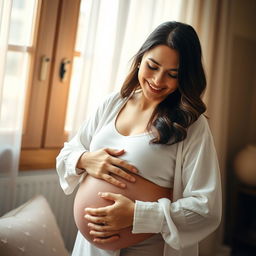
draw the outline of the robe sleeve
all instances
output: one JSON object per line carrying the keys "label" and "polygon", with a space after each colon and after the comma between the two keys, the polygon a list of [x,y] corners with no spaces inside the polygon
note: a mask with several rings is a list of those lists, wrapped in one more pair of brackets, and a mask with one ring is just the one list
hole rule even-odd
{"label": "robe sleeve", "polygon": [[60,184],[62,188],[67,195],[72,193],[76,187],[83,179],[87,174],[85,170],[80,169],[76,168],[77,163],[79,159],[84,152],[89,151],[91,141],[93,136],[95,132],[104,121],[105,116],[108,114],[109,107],[117,97],[117,93],[112,93],[102,102],[94,114],[86,121],[82,125],[77,133],[69,142],[65,142],[64,146],[57,157],[56,162],[56,168],[59,178]]}
{"label": "robe sleeve", "polygon": [[181,180],[174,180],[174,188],[176,183],[181,185],[181,196],[172,202],[168,198],[163,198],[155,202],[149,202],[135,201],[135,209],[132,233],[161,233],[166,243],[171,247],[177,250],[197,243],[203,239],[216,229],[220,223],[222,210],[221,183],[218,162],[216,153],[211,133],[205,116],[200,116],[198,120],[189,128],[187,138],[183,141],[181,174],[176,176]]}

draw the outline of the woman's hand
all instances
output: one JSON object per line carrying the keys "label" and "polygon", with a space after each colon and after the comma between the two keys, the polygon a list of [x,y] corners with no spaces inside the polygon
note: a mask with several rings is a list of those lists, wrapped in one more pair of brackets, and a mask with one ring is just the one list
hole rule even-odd
{"label": "woman's hand", "polygon": [[80,158],[76,168],[85,169],[88,174],[96,178],[104,180],[118,187],[125,188],[126,184],[121,182],[113,177],[111,173],[121,177],[130,182],[135,182],[135,178],[123,170],[127,170],[136,174],[139,171],[135,167],[129,164],[124,160],[117,158],[126,152],[123,150],[117,150],[106,148],[93,152],[85,152]]}
{"label": "woman's hand", "polygon": [[98,195],[105,199],[110,200],[115,202],[111,205],[99,208],[86,208],[85,211],[86,215],[84,217],[89,221],[88,225],[91,230],[90,233],[94,238],[94,242],[102,243],[106,243],[114,241],[119,238],[118,231],[124,228],[132,226],[133,222],[134,211],[135,203],[131,200],[123,195],[107,192],[102,193],[100,191]]}

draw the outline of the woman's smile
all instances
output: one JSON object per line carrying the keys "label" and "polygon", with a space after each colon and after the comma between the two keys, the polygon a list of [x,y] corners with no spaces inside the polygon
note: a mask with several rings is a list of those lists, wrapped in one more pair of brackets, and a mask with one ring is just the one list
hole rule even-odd
{"label": "woman's smile", "polygon": [[148,86],[153,93],[157,93],[157,94],[163,91],[165,88],[158,87],[147,81],[148,85]]}

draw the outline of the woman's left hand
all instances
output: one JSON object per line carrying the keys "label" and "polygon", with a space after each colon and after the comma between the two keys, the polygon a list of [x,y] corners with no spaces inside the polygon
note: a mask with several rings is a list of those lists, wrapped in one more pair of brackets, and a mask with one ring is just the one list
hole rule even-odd
{"label": "woman's left hand", "polygon": [[[135,203],[131,200],[123,195],[107,192],[99,192],[99,196],[107,200],[115,201],[112,205],[99,208],[85,208],[86,215],[84,217],[89,221],[88,225],[91,230],[90,233],[94,238],[94,242],[105,243],[113,241],[113,237],[107,238],[105,237],[109,237],[108,234],[118,234],[118,231],[122,229],[133,225],[133,219]],[[115,236],[115,240],[117,240],[119,236]]]}

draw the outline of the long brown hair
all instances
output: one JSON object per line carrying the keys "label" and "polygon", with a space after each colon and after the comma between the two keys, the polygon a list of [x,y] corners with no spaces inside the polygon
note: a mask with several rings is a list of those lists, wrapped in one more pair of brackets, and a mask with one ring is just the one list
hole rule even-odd
{"label": "long brown hair", "polygon": [[166,45],[171,48],[177,50],[179,54],[178,89],[172,93],[156,107],[149,121],[147,128],[148,131],[156,130],[156,136],[150,142],[160,144],[173,144],[185,139],[187,135],[187,128],[198,119],[199,116],[206,111],[206,107],[201,98],[206,86],[206,79],[202,63],[202,53],[199,39],[194,29],[189,25],[178,22],[165,22],[159,26],[151,33],[133,59],[130,71],[125,80],[121,89],[121,97],[127,97],[134,93],[140,86],[138,79],[138,66],[141,61],[144,54],[153,48],[159,45]]}

